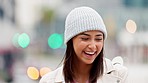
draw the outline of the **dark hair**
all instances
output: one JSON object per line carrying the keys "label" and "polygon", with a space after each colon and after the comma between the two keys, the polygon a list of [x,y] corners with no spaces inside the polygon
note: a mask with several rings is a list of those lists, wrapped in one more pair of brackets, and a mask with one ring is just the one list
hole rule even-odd
{"label": "dark hair", "polygon": [[[63,72],[65,80],[66,83],[73,82],[74,81],[73,76],[74,78],[74,68],[72,64],[73,64],[74,60],[74,55],[76,55],[74,50],[73,45],[72,39],[67,42],[67,47],[64,59],[64,65]],[[103,74],[103,69],[104,71],[103,66],[103,55],[104,57],[103,51],[103,47],[101,51],[99,54],[96,58],[93,63],[93,65],[90,71],[89,82],[90,83],[96,83],[98,78],[102,76]]]}

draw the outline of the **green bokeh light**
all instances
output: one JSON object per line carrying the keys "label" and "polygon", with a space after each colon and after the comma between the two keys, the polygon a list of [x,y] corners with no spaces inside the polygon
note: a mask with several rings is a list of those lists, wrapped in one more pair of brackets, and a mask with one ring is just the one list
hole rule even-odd
{"label": "green bokeh light", "polygon": [[28,35],[25,33],[23,33],[19,35],[18,39],[18,43],[22,48],[26,48],[29,44],[30,43],[30,39]]}
{"label": "green bokeh light", "polygon": [[15,33],[12,40],[13,44],[15,47],[19,47],[18,40],[18,38],[20,34],[19,33]]}
{"label": "green bokeh light", "polygon": [[63,43],[63,39],[62,35],[56,33],[52,34],[51,36],[49,36],[48,40],[48,44],[50,48],[55,49],[60,48],[61,47]]}

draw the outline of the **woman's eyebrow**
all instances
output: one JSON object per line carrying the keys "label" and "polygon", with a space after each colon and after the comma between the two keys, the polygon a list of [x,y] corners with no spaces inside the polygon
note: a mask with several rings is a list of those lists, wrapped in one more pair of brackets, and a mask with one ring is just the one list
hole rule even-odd
{"label": "woman's eyebrow", "polygon": [[98,34],[95,36],[103,36],[103,34]]}
{"label": "woman's eyebrow", "polygon": [[89,34],[85,33],[81,33],[80,35],[91,36]]}

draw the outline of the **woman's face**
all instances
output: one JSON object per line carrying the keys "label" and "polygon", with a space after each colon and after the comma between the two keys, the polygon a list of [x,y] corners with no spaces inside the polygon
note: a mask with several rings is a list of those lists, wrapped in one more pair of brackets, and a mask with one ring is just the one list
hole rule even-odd
{"label": "woman's face", "polygon": [[74,50],[78,59],[78,61],[83,63],[86,64],[92,64],[95,59],[101,51],[104,43],[103,34],[103,33],[97,30],[90,30],[92,31],[88,31],[81,33],[75,37],[73,39],[73,44]]}

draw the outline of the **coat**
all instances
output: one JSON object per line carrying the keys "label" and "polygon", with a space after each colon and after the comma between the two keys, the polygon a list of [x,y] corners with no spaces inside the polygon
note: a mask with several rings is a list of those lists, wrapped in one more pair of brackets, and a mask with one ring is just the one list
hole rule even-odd
{"label": "coat", "polygon": [[[118,64],[113,64],[112,61],[108,60],[110,59],[105,59],[104,64],[104,71],[105,69],[103,76],[97,80],[97,83],[128,83],[127,77],[128,75],[128,71],[126,67],[122,65],[117,63]],[[62,74],[63,70],[63,66],[60,67],[55,70],[44,75],[41,79],[39,83],[65,83],[63,73]]]}

